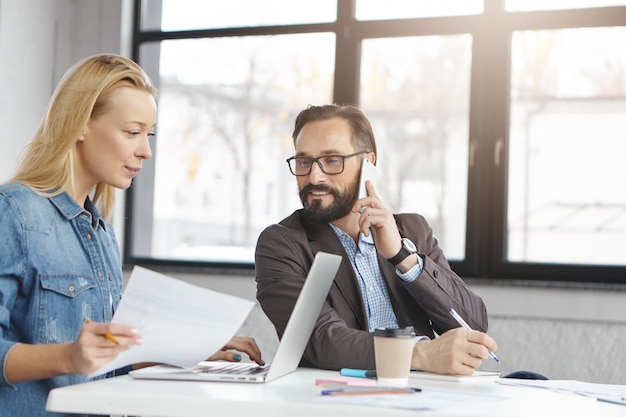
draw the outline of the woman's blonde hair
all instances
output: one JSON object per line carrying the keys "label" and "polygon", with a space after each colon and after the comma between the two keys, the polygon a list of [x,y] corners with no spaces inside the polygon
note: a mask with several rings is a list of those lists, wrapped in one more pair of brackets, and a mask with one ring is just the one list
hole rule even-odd
{"label": "woman's blonde hair", "polygon": [[[77,161],[76,142],[90,119],[97,118],[110,110],[110,99],[116,88],[129,87],[145,91],[156,97],[156,90],[146,73],[132,60],[118,55],[110,54],[96,54],[80,61],[67,71],[53,93],[44,116],[32,140],[27,147],[17,172],[12,180],[26,184],[43,196],[51,197],[74,189],[74,174]],[[97,205],[103,217],[107,218],[113,209],[115,192],[114,187],[98,182],[93,193],[93,200]]]}

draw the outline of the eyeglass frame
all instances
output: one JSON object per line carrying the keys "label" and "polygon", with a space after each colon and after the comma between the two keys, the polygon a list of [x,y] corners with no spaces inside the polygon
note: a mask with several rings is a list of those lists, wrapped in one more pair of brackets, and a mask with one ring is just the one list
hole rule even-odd
{"label": "eyeglass frame", "polygon": [[[371,152],[372,151],[359,151],[354,153],[346,155],[338,155],[334,154],[324,155],[316,158],[300,156],[293,156],[286,159],[290,172],[295,176],[305,176],[310,175],[312,169],[313,163],[317,163],[321,171],[327,175],[337,175],[342,173],[345,169],[345,159]],[[327,158],[330,157],[336,157],[342,159],[342,166],[341,171],[334,173],[330,173],[326,172],[321,163],[319,159]],[[297,174],[293,171],[291,166],[290,161],[298,158],[305,158],[310,160],[309,169],[307,173],[301,174]]]}

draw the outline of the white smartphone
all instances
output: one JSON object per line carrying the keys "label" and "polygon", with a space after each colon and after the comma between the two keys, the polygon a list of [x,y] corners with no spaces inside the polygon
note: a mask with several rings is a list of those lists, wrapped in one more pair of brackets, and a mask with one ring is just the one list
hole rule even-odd
{"label": "white smartphone", "polygon": [[359,199],[363,198],[367,196],[366,181],[369,180],[372,185],[376,186],[376,182],[378,174],[375,165],[367,158],[363,158],[361,168],[359,186]]}

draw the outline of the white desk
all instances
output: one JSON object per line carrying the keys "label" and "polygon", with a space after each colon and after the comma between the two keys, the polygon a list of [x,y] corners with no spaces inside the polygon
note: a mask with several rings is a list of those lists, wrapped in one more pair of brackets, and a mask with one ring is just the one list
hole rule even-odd
{"label": "white desk", "polygon": [[434,411],[417,411],[352,405],[320,403],[319,387],[315,386],[315,379],[337,376],[338,372],[302,369],[268,384],[162,381],[135,380],[127,376],[85,383],[53,390],[48,398],[47,410],[56,412],[171,417],[224,416],[321,417],[343,417],[356,414],[360,417],[401,416],[478,416],[482,417],[575,416],[626,416],[626,407],[597,401],[593,398],[576,395],[561,394],[542,389],[504,386],[494,383],[480,383],[476,384],[452,382],[424,381],[412,385],[424,388],[434,388],[452,391],[500,395],[508,398],[503,400],[472,403],[466,406]]}

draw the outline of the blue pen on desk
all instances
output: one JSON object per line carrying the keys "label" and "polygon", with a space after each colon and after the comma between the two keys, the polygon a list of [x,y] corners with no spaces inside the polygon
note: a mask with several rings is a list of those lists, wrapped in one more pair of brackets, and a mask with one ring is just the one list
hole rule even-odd
{"label": "blue pen on desk", "polygon": [[351,377],[366,378],[376,378],[376,371],[374,370],[366,370],[346,368],[342,368],[340,371],[340,375],[345,376]]}
{"label": "blue pen on desk", "polygon": [[406,387],[354,387],[350,388],[344,388],[327,390],[323,390],[319,393],[324,396],[348,396],[371,395],[401,394],[407,394],[418,393],[422,391],[420,388]]}
{"label": "blue pen on desk", "polygon": [[[449,312],[450,312],[451,316],[466,330],[470,331],[472,330],[471,328],[456,311],[452,308],[451,308]],[[488,351],[489,354],[492,359],[498,363],[500,363],[500,362],[499,358],[495,355],[495,353]]]}

